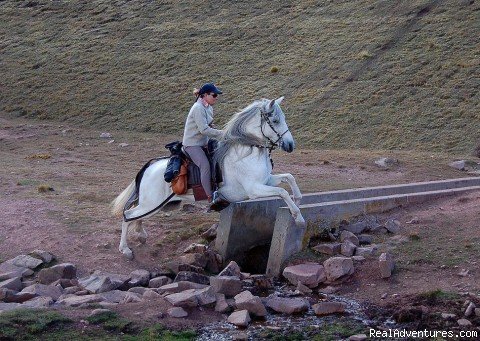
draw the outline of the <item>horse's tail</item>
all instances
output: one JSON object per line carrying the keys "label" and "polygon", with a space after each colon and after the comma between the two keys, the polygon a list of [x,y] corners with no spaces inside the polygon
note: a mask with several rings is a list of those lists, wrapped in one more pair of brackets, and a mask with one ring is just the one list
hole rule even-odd
{"label": "horse's tail", "polygon": [[112,215],[119,217],[123,217],[123,213],[124,207],[130,197],[135,190],[136,186],[135,185],[135,180],[130,183],[130,184],[120,195],[111,202],[111,211]]}

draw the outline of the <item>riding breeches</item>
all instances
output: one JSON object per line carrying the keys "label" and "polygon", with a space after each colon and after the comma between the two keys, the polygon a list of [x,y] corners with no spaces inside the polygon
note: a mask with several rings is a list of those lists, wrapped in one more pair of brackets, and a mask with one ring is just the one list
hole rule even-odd
{"label": "riding breeches", "polygon": [[201,146],[186,146],[185,149],[188,154],[195,164],[200,168],[201,178],[201,183],[204,190],[208,197],[212,195],[210,166],[209,161],[204,151]]}

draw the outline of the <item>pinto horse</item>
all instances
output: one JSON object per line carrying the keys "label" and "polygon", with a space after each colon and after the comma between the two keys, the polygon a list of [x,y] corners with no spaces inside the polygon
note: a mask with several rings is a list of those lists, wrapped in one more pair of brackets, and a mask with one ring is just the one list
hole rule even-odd
{"label": "pinto horse", "polygon": [[[295,142],[286,122],[285,115],[280,106],[284,96],[274,100],[262,99],[254,102],[233,116],[223,129],[223,134],[214,155],[214,160],[220,167],[222,171],[223,181],[220,185],[218,192],[220,196],[230,202],[236,202],[250,199],[279,197],[285,201],[297,225],[303,226],[305,222],[298,207],[302,196],[294,177],[288,173],[272,175],[273,164],[271,157],[272,150],[278,147],[289,153],[295,149]],[[166,206],[167,202],[172,202],[185,200],[194,201],[193,196],[188,192],[184,195],[177,195],[173,194],[170,183],[164,181],[164,175],[169,158],[161,158],[146,164],[141,173],[112,203],[112,213],[119,216],[123,215],[122,230],[119,251],[129,259],[133,259],[133,254],[127,243],[127,235],[130,230],[136,231],[140,243],[145,243],[147,234],[141,225],[142,220],[154,214]],[[293,200],[285,189],[278,187],[282,182],[289,184],[293,194]],[[126,205],[132,197],[136,197],[135,206]]]}

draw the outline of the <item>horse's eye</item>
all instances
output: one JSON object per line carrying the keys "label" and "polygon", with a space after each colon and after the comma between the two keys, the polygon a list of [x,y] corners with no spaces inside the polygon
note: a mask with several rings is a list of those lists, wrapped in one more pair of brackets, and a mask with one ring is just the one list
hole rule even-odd
{"label": "horse's eye", "polygon": [[273,119],[272,122],[274,124],[278,124],[280,121],[277,119]]}

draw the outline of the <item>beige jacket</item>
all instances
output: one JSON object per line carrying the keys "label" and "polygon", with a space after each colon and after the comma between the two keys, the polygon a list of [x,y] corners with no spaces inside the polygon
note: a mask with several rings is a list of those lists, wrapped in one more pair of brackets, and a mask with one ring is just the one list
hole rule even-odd
{"label": "beige jacket", "polygon": [[205,107],[202,103],[200,97],[199,100],[193,104],[192,108],[191,108],[186,120],[183,138],[183,146],[205,146],[208,142],[208,138],[220,138],[222,131],[217,129],[212,128],[209,126],[213,120],[213,110],[212,106]]}

